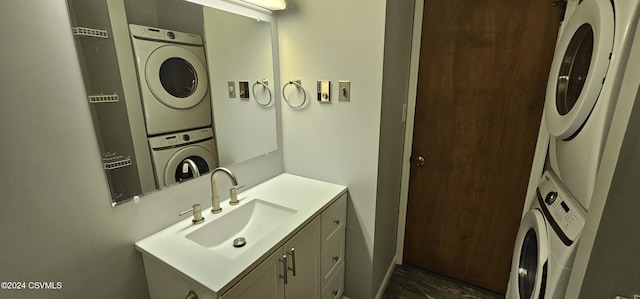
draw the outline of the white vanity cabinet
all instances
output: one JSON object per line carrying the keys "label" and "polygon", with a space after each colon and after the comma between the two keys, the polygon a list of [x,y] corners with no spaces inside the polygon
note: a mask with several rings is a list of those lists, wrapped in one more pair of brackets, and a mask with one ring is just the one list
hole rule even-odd
{"label": "white vanity cabinet", "polygon": [[[222,295],[222,299],[237,299],[274,298],[297,299],[340,298],[343,292],[344,284],[344,253],[346,218],[346,199],[348,195],[344,194],[320,215],[288,241],[284,245],[227,292]],[[285,262],[287,270],[287,283],[284,282],[284,272]],[[296,270],[295,276],[292,269]]]}
{"label": "white vanity cabinet", "polygon": [[[344,262],[347,193],[347,187],[282,173],[281,175],[242,193],[240,204],[233,207],[223,202],[223,212],[216,215],[207,215],[203,224],[192,225],[191,219],[186,219],[136,243],[136,247],[142,254],[151,298],[196,298],[189,292],[194,292],[198,299],[252,299],[256,298],[279,299],[302,299],[341,298],[344,286]],[[247,245],[234,250],[229,242],[239,236],[246,237]],[[261,225],[251,225],[253,220]],[[229,232],[229,227],[238,228]]]}
{"label": "white vanity cabinet", "polygon": [[319,277],[320,241],[320,220],[316,218],[286,243],[227,292],[222,295],[222,299],[242,299],[267,298],[271,299],[290,298],[307,298],[311,299],[319,297]]}
{"label": "white vanity cabinet", "polygon": [[322,228],[321,257],[321,279],[322,290],[321,299],[336,298],[341,298],[344,287],[344,268],[346,213],[346,194],[342,196],[321,214]]}

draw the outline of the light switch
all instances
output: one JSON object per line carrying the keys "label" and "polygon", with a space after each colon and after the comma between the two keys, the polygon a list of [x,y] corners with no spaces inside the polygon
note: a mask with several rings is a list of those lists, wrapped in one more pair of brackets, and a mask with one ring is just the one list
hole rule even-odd
{"label": "light switch", "polygon": [[323,102],[327,103],[330,102],[330,81],[326,80],[322,80],[324,81],[317,81],[317,99],[319,102]]}
{"label": "light switch", "polygon": [[228,81],[228,94],[229,98],[236,98],[236,94],[235,83],[234,81]]}
{"label": "light switch", "polygon": [[345,81],[341,80],[340,82],[339,80],[339,98],[338,98],[340,102],[349,102],[350,100],[350,81]]}

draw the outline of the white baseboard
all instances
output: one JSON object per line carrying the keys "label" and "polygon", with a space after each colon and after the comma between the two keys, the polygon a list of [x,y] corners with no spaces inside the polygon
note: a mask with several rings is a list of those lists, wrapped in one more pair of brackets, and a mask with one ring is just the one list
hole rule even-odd
{"label": "white baseboard", "polygon": [[382,298],[382,297],[391,277],[391,276],[396,265],[396,263],[395,259],[392,259],[388,269],[375,297],[374,298],[378,299]]}

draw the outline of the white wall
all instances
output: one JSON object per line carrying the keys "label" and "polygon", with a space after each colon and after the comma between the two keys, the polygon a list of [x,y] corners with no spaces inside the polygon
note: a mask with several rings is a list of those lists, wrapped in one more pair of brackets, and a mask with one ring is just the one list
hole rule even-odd
{"label": "white wall", "polygon": [[[345,295],[354,298],[370,298],[374,295],[372,281],[378,161],[378,148],[380,135],[385,14],[386,1],[378,0],[365,2],[350,0],[289,0],[287,10],[278,13],[281,82],[300,78],[311,102],[302,109],[295,110],[283,104],[283,140],[285,171],[291,173],[341,184],[348,186],[350,195],[348,210]],[[316,101],[316,80],[332,80],[331,104],[321,104]],[[351,102],[338,102],[337,84],[339,80],[351,80]]]}
{"label": "white wall", "polygon": [[[0,1],[0,22],[2,46],[0,53],[2,99],[0,103],[0,172],[2,207],[0,211],[0,226],[2,230],[2,245],[0,249],[0,281],[47,281],[62,282],[62,290],[0,291],[0,297],[61,298],[148,298],[143,265],[139,253],[134,250],[133,243],[179,220],[177,213],[196,202],[210,207],[209,181],[204,177],[142,198],[140,202],[111,208],[109,196],[83,86],[65,0]],[[282,151],[232,166],[240,182],[248,187],[281,173],[283,169]]]}

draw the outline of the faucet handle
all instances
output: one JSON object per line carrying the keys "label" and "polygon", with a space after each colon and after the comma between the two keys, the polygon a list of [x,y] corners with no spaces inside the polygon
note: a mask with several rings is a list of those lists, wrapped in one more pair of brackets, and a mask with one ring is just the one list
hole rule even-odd
{"label": "faucet handle", "polygon": [[189,209],[180,213],[179,212],[179,216],[182,216],[187,213],[192,212],[193,212],[193,218],[192,223],[195,224],[199,224],[203,222],[204,221],[204,217],[202,216],[201,205],[199,204],[194,204],[191,209]]}
{"label": "faucet handle", "polygon": [[230,199],[229,204],[232,205],[236,205],[240,202],[239,201],[237,197],[237,190],[245,187],[245,185],[240,185],[242,186],[234,185],[230,190]]}

